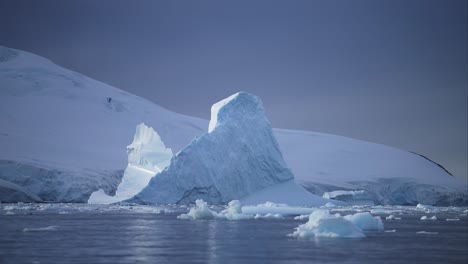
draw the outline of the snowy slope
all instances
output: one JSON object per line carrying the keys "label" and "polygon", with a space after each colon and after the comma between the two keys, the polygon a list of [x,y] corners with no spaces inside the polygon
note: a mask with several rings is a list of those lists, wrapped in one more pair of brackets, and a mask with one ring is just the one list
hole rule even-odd
{"label": "snowy slope", "polygon": [[60,67],[45,59],[26,52],[0,47],[0,178],[23,187],[36,194],[44,201],[63,201],[86,202],[91,193],[101,188],[109,194],[114,192],[127,165],[126,146],[131,143],[136,125],[143,122],[154,128],[161,134],[166,145],[176,152],[190,142],[195,135],[202,134],[206,129],[206,121],[173,113],[144,99]]}
{"label": "snowy slope", "polygon": [[[132,142],[136,125],[143,122],[157,131],[165,145],[176,153],[208,129],[208,121],[174,113],[146,100],[56,65],[46,59],[26,52],[0,47],[0,179],[15,185],[45,201],[65,201],[86,202],[91,193],[101,188],[108,194],[114,193],[127,165],[126,146]],[[309,190],[321,196],[324,191],[366,189],[380,203],[416,204],[420,202],[426,204],[459,204],[467,201],[467,184],[452,177],[435,164],[415,154],[385,146],[343,137],[311,132],[275,129],[274,132],[285,160],[299,182]]]}
{"label": "snowy slope", "polygon": [[293,170],[297,181],[313,193],[322,194],[326,191],[343,190],[367,190],[372,197],[375,204],[417,204],[417,203],[446,205],[451,204],[467,204],[468,195],[467,183],[460,180],[450,175],[436,164],[418,155],[387,146],[334,135],[312,132],[276,129],[276,135],[286,161]]}

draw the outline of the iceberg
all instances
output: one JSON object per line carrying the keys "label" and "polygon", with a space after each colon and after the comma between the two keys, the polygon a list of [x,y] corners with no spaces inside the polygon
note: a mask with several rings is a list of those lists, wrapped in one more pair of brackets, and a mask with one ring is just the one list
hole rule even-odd
{"label": "iceberg", "polygon": [[156,131],[142,123],[136,127],[136,132],[132,143],[127,147],[128,161],[128,165],[124,173],[122,181],[119,185],[117,190],[115,196],[109,196],[101,189],[93,193],[89,198],[88,203],[95,204],[106,204],[118,202],[132,197],[143,189],[154,175],[160,172],[168,166],[173,155],[172,150],[167,148]]}
{"label": "iceberg", "polygon": [[192,141],[189,145],[174,156],[166,169],[151,179],[148,185],[139,193],[126,202],[145,204],[165,204],[169,203],[186,204],[194,203],[197,199],[201,199],[212,204],[225,204],[279,183],[283,183],[294,179],[293,173],[286,165],[266,115],[261,101],[257,96],[243,92],[239,92],[213,105],[211,111],[211,119],[208,132]]}
{"label": "iceberg", "polygon": [[329,237],[338,238],[336,237],[351,238],[360,238],[365,237],[363,231],[352,222],[342,217],[338,214],[331,214],[326,210],[316,210],[310,214],[308,222],[304,224],[299,225],[293,233],[288,235],[293,237],[302,238]]}

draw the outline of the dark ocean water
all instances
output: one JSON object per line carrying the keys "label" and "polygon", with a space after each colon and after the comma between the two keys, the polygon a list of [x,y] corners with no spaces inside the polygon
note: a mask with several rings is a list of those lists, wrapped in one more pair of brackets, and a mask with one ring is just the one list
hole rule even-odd
{"label": "dark ocean water", "polygon": [[[80,206],[81,210],[69,210],[74,206],[66,205],[66,210],[58,206],[51,210],[39,210],[35,208],[18,206],[7,210],[3,204],[3,209],[0,213],[0,263],[464,263],[468,263],[468,225],[466,213],[459,211],[449,211],[436,213],[438,221],[420,221],[421,215],[435,215],[417,212],[401,213],[401,220],[384,221],[385,231],[396,230],[395,232],[366,232],[366,238],[353,239],[339,238],[324,238],[304,240],[286,236],[300,224],[305,222],[295,220],[291,217],[279,220],[245,220],[239,221],[217,220],[180,220],[176,218],[179,212],[159,213],[155,210],[140,211],[113,209],[103,210],[99,207]],[[438,232],[429,234],[418,234],[417,231]],[[446,218],[458,218],[460,221],[446,221]],[[50,227],[44,230],[33,229]]]}

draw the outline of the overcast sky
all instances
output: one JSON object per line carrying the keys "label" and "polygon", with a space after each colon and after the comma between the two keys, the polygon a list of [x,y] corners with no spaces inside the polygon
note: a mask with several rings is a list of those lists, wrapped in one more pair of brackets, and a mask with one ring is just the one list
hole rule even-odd
{"label": "overcast sky", "polygon": [[259,95],[264,102],[270,121],[275,127],[326,132],[385,144],[423,154],[440,163],[458,177],[467,179],[467,45],[467,1],[463,0],[313,1],[191,1],[46,1],[1,0],[0,5],[0,45],[29,51],[48,58],[58,64],[143,97],[176,112],[209,119],[211,104],[233,93],[243,90]]}

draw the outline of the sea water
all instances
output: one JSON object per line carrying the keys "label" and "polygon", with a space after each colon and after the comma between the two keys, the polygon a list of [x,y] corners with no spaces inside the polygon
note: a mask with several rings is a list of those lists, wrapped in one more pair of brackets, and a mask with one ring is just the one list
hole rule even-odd
{"label": "sea water", "polygon": [[[299,225],[306,221],[293,220],[293,216],[287,216],[283,219],[255,219],[234,221],[224,220],[179,220],[176,216],[187,211],[188,207],[172,205],[163,207],[141,206],[103,206],[76,204],[0,204],[0,263],[438,263],[468,263],[468,222],[465,208],[439,208],[432,212],[418,211],[415,207],[355,208],[335,208],[330,211],[344,215],[361,211],[369,211],[383,219],[385,232],[365,232],[366,238],[325,238],[299,239],[288,236]],[[424,215],[429,217],[436,215],[437,221],[423,221],[419,219]],[[391,214],[400,220],[385,220]]]}

